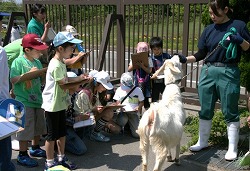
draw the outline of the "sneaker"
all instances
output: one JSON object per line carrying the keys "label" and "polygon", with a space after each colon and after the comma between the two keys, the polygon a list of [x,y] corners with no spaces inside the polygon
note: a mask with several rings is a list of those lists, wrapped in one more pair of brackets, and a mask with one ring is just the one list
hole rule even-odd
{"label": "sneaker", "polygon": [[27,155],[22,156],[18,155],[17,158],[17,163],[23,166],[30,167],[34,167],[38,166],[38,162],[35,160],[31,158]]}
{"label": "sneaker", "polygon": [[68,159],[68,158],[64,156],[62,161],[58,162],[59,164],[71,170],[75,170],[77,167],[78,166],[69,160]]}
{"label": "sneaker", "polygon": [[90,139],[93,140],[103,142],[109,142],[110,140],[110,138],[105,136],[102,134],[100,133],[102,132],[95,133],[97,132],[92,132],[90,136]]}
{"label": "sneaker", "polygon": [[42,157],[46,158],[46,151],[42,149],[39,147],[38,149],[32,150],[32,148],[29,149],[29,152],[32,157]]}
{"label": "sneaker", "polygon": [[53,161],[55,162],[50,166],[49,167],[45,161],[45,166],[44,171],[71,171],[69,169],[61,165],[59,165],[57,161]]}

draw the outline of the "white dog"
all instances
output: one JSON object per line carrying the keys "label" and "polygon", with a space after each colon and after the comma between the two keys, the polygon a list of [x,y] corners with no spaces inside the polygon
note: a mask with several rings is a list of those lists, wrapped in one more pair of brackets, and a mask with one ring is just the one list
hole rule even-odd
{"label": "white dog", "polygon": [[178,55],[174,55],[171,59],[165,61],[161,68],[160,67],[152,77],[153,78],[157,77],[160,72],[164,71],[165,84],[166,86],[162,96],[162,100],[156,103],[152,103],[150,107],[143,115],[140,121],[139,126],[137,132],[140,137],[140,148],[142,157],[143,171],[147,170],[149,147],[151,145],[156,156],[154,171],[160,171],[163,164],[167,156],[168,161],[172,161],[171,152],[170,153],[171,148],[176,147],[176,153],[175,160],[176,164],[180,164],[179,158],[180,148],[180,142],[182,135],[183,131],[183,127],[186,117],[182,102],[180,89],[177,85],[181,79],[182,73],[181,75],[179,57]]}

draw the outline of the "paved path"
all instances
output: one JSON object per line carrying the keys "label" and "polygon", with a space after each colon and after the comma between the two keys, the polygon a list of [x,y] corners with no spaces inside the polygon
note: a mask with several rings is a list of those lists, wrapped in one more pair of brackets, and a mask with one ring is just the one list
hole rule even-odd
{"label": "paved path", "polygon": [[[77,156],[67,153],[66,154],[70,160],[74,161],[78,165],[78,169],[75,171],[85,171],[89,170],[94,171],[102,171],[111,170],[121,171],[119,170],[134,171],[141,170],[141,158],[139,148],[139,140],[132,138],[130,135],[127,134],[123,135],[112,135],[109,143],[94,142],[87,139],[85,142],[88,149],[87,153],[81,156]],[[224,160],[225,149],[209,148],[210,149],[195,154],[188,152],[181,154],[181,166],[177,166],[173,163],[165,161],[163,166],[163,170],[168,171],[216,171],[221,170],[228,171],[232,171],[231,163]],[[20,165],[16,165],[17,170],[18,171],[42,171],[44,167],[45,158],[38,158],[39,166],[34,168],[26,168]],[[148,169],[149,171],[153,170],[154,160],[154,155],[151,150],[149,158],[149,164]],[[190,139],[191,138],[184,133],[181,143],[181,146],[185,146]],[[199,108],[194,108],[190,106],[186,106],[186,109],[192,109],[192,111],[187,111],[188,114],[196,115]],[[13,151],[13,156],[12,154],[13,162],[16,164],[17,151]],[[240,170],[237,168],[233,167],[234,170]]]}

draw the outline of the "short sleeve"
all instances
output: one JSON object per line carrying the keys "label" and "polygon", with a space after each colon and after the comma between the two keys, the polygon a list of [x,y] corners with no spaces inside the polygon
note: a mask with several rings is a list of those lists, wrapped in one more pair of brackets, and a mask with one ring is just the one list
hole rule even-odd
{"label": "short sleeve", "polygon": [[150,68],[154,67],[153,66],[153,62],[151,57],[148,57],[148,63]]}

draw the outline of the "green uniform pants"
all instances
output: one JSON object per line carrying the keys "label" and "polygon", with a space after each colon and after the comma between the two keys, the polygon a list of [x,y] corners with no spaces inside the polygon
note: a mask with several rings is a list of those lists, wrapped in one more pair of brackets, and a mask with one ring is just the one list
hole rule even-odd
{"label": "green uniform pants", "polygon": [[199,97],[201,108],[199,115],[200,119],[207,120],[211,120],[214,115],[214,109],[216,101],[219,99],[221,103],[222,108],[222,112],[227,123],[231,122],[235,122],[239,121],[238,102],[240,94],[240,72],[238,67],[216,67],[212,65],[208,66],[205,64],[202,68],[199,81],[198,90]]}

